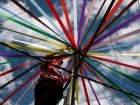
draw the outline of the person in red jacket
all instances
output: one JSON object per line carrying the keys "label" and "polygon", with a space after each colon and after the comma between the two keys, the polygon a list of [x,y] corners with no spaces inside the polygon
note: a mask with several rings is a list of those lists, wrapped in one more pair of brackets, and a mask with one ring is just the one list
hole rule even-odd
{"label": "person in red jacket", "polygon": [[[63,81],[64,83],[63,77],[61,73],[58,69],[53,66],[49,65],[48,63],[42,62],[41,61],[40,70],[40,77],[37,84],[36,85],[34,90],[35,96],[35,105],[56,105],[63,95]],[[63,62],[63,61],[61,61],[56,65],[61,66]],[[52,62],[54,61],[49,61]]]}

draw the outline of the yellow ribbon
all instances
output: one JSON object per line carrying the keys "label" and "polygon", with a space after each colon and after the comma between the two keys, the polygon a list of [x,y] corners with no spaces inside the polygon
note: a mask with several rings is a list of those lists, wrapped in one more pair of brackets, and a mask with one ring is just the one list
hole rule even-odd
{"label": "yellow ribbon", "polygon": [[[24,46],[20,45],[7,42],[4,43],[10,45],[8,46],[13,46],[13,47],[26,49],[31,50],[42,52],[46,53],[50,53],[51,54],[57,52],[55,51],[49,50],[41,48],[34,47],[28,46]],[[59,51],[59,53],[60,53],[60,52]],[[62,52],[61,51],[61,53],[62,53]]]}
{"label": "yellow ribbon", "polygon": [[110,56],[110,54],[104,53],[91,52],[88,52],[87,55],[93,55],[106,56]]}
{"label": "yellow ribbon", "polygon": [[140,56],[140,53],[135,53],[137,54],[117,54],[115,55],[124,56]]}

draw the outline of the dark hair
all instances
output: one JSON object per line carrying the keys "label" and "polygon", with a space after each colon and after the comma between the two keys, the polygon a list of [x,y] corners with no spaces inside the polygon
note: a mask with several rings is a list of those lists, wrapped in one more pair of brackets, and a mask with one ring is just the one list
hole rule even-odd
{"label": "dark hair", "polygon": [[61,64],[63,64],[63,61],[60,61]]}

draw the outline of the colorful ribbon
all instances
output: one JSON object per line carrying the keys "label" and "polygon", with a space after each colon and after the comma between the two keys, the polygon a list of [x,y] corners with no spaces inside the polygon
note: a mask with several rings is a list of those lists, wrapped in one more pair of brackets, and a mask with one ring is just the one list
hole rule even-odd
{"label": "colorful ribbon", "polygon": [[92,0],[91,4],[90,2],[90,7],[89,7],[87,15],[85,20],[84,25],[82,29],[81,36],[81,38],[84,32],[89,19],[92,13],[92,10],[95,4],[96,0]]}
{"label": "colorful ribbon", "polygon": [[[74,21],[74,35],[75,35],[75,38],[74,39],[75,39],[75,42],[77,42],[78,39],[78,32],[77,33],[78,23],[77,23],[77,10],[78,8],[77,8],[77,0],[73,0],[73,21]],[[77,43],[76,43],[77,44]],[[77,45],[78,46],[78,45]]]}
{"label": "colorful ribbon", "polygon": [[[89,97],[88,94],[86,86],[84,79],[85,78],[81,78],[84,90],[87,102],[88,105],[90,105]],[[80,68],[80,69],[80,74],[84,75],[83,74],[82,68]]]}
{"label": "colorful ribbon", "polygon": [[41,63],[38,63],[36,64],[30,68],[20,74],[9,81],[1,86],[0,85],[0,89],[4,88],[6,86],[11,83],[25,74],[32,70],[40,64]]}
{"label": "colorful ribbon", "polygon": [[[93,69],[104,78],[114,86],[119,89],[122,89],[120,87],[107,77],[96,68],[88,62],[86,60],[85,62]],[[125,93],[126,96],[138,105],[140,105],[136,100],[129,95]]]}
{"label": "colorful ribbon", "polygon": [[109,40],[102,42],[99,44],[95,45],[90,48],[91,50],[96,48],[101,47],[110,43],[111,43],[115,42],[124,38],[126,38],[130,36],[134,35],[140,32],[140,29],[136,29],[136,30],[130,32],[122,35],[120,35],[117,37],[111,39],[111,41]]}
{"label": "colorful ribbon", "polygon": [[19,24],[30,29],[39,33],[46,36],[51,38],[62,43],[67,45],[68,44],[63,41],[49,34],[35,28],[31,26],[20,21],[16,19],[9,17],[11,16],[6,15],[1,12],[0,11],[0,16],[4,17]]}
{"label": "colorful ribbon", "polygon": [[80,24],[78,30],[78,37],[77,46],[79,44],[81,36],[81,32],[83,27],[84,19],[84,14],[86,6],[87,0],[83,0],[82,13],[81,11]]}
{"label": "colorful ribbon", "polygon": [[56,34],[58,34],[48,26],[37,17],[31,12],[24,7],[19,3],[17,2],[19,1],[14,0],[10,0],[23,10],[35,19],[43,25]]}
{"label": "colorful ribbon", "polygon": [[52,11],[57,20],[62,28],[65,34],[73,47],[76,49],[76,45],[74,41],[74,39],[73,41],[69,34],[64,25],[60,18],[53,5],[50,0],[46,0],[46,1],[48,5]]}
{"label": "colorful ribbon", "polygon": [[33,75],[26,81],[19,87],[13,92],[5,99],[0,103],[2,105],[15,94],[22,88],[29,82],[36,76],[38,75],[40,71],[37,72]]}
{"label": "colorful ribbon", "polygon": [[[90,86],[95,97],[98,103],[98,105],[101,105],[97,96],[94,89],[93,88],[93,87],[90,81],[88,79],[88,82]],[[85,70],[84,71],[84,67],[82,67],[83,71],[83,73],[86,77],[87,75],[87,74]]]}
{"label": "colorful ribbon", "polygon": [[90,56],[90,57],[95,59],[104,61],[116,64],[127,67],[132,68],[138,70],[140,70],[140,67],[135,66],[123,63],[111,60],[99,57],[95,56]]}
{"label": "colorful ribbon", "polygon": [[28,62],[19,66],[16,67],[6,71],[0,74],[0,77],[8,74],[12,72],[22,68],[27,66],[35,62],[35,61],[31,62]]}
{"label": "colorful ribbon", "polygon": [[70,32],[69,32],[71,36],[71,37],[74,42],[75,43],[73,30],[71,25],[68,13],[68,9],[67,11],[65,0],[61,0],[61,2],[63,9],[64,13],[67,23],[68,27]]}

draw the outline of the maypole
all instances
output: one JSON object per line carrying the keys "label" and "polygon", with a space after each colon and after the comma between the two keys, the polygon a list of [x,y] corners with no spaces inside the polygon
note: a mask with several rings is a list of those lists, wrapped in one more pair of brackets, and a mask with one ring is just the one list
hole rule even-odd
{"label": "maypole", "polygon": [[70,79],[70,84],[69,89],[67,93],[66,99],[65,100],[64,105],[76,105],[75,100],[75,93],[76,81],[78,77],[78,74],[77,76],[79,68],[75,69],[80,59],[80,55],[79,54],[81,50],[81,44],[79,44],[78,52],[77,50],[74,55],[75,55],[74,58],[74,67],[71,74]]}

